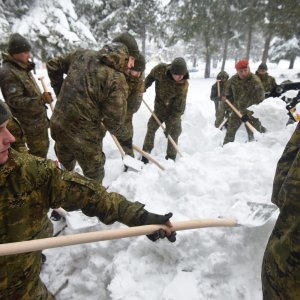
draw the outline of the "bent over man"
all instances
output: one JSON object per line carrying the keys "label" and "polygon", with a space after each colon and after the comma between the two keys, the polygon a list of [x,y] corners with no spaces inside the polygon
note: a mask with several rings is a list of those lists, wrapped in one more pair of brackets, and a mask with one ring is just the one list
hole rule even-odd
{"label": "bent over man", "polygon": [[51,96],[49,101],[45,94],[41,92],[31,72],[34,68],[34,63],[30,60],[32,56],[30,51],[31,47],[28,41],[18,33],[14,33],[10,37],[8,45],[7,53],[2,53],[3,61],[3,65],[0,72],[0,84],[2,93],[6,102],[10,108],[13,114],[19,121],[24,132],[28,148],[29,148],[29,153],[46,159],[49,146],[48,130],[49,122],[47,115],[45,103],[52,101]]}
{"label": "bent over man", "polygon": [[[58,98],[54,112],[51,118],[51,134],[55,142],[55,149],[58,159],[67,170],[73,170],[77,161],[82,169],[85,176],[102,182],[104,175],[105,156],[102,150],[102,142],[107,129],[114,135],[124,122],[126,114],[128,90],[125,75],[128,69],[134,66],[134,61],[139,53],[137,44],[133,36],[127,33],[123,33],[112,41],[114,42],[104,46],[100,51],[80,50],[58,57],[49,60],[47,64],[48,74],[53,88]],[[67,74],[65,80],[63,74]]]}
{"label": "bent over man", "polygon": [[[165,134],[166,136],[170,135],[177,144],[181,131],[181,117],[185,110],[187,93],[189,84],[188,82],[189,76],[186,63],[182,57],[178,57],[173,60],[171,64],[162,63],[154,67],[146,78],[145,81],[145,92],[155,81],[155,88],[156,94],[154,108],[154,112],[162,124],[165,121],[166,129]],[[150,153],[154,146],[155,134],[159,126],[157,122],[153,116],[151,116],[148,122],[147,131],[144,141],[143,150]],[[167,152],[166,159],[171,159],[175,161],[177,153],[172,144],[168,140]],[[149,162],[144,156],[141,160],[145,163]]]}
{"label": "bent over man", "polygon": [[[144,209],[144,205],[138,202],[131,202],[121,195],[116,193],[108,193],[104,187],[98,182],[89,180],[75,173],[60,170],[54,161],[46,160],[23,153],[19,153],[9,148],[15,140],[7,128],[11,113],[6,105],[0,100],[0,230],[0,244],[44,238],[51,235],[51,223],[47,216],[47,212],[51,208],[62,207],[69,211],[80,209],[88,216],[97,216],[104,224],[111,224],[117,221],[130,226],[136,226],[150,224],[164,224],[171,228],[170,220],[172,213],[161,215],[153,214]],[[23,254],[0,256],[0,298],[7,300],[20,300],[37,299],[50,300],[54,298],[44,285],[39,276],[41,268],[41,251],[36,251]],[[148,236],[153,241],[166,235],[172,243],[176,240],[176,233],[170,228],[165,231],[160,230]]]}

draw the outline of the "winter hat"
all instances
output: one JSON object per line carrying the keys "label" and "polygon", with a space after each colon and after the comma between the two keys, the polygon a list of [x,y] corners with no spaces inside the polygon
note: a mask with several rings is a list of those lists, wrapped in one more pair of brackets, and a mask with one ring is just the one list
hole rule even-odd
{"label": "winter hat", "polygon": [[135,59],[134,66],[132,69],[132,70],[140,72],[143,72],[145,70],[145,66],[146,64],[144,56],[141,54]]}
{"label": "winter hat", "polygon": [[1,99],[0,101],[0,124],[2,124],[6,121],[12,117],[11,111],[10,110],[6,103],[4,103]]}
{"label": "winter hat", "polygon": [[268,68],[266,64],[267,63],[262,63],[258,66],[258,70],[268,70]]}
{"label": "winter hat", "polygon": [[184,75],[188,72],[187,70],[187,66],[185,60],[181,57],[176,57],[172,62],[170,70],[173,75]]}
{"label": "winter hat", "polygon": [[137,43],[134,37],[130,34],[126,32],[121,34],[112,40],[112,42],[116,42],[124,44],[127,48],[130,56],[132,56],[135,58],[137,58],[139,54],[139,51]]}
{"label": "winter hat", "polygon": [[238,61],[235,66],[236,70],[247,68],[249,65],[249,61],[246,59],[242,59]]}
{"label": "winter hat", "polygon": [[225,79],[223,80],[228,80],[229,76],[227,72],[226,71],[222,71],[218,73],[217,78],[218,80]]}
{"label": "winter hat", "polygon": [[27,40],[21,35],[17,33],[15,33],[10,36],[10,37],[8,45],[8,53],[12,55],[24,52],[27,52],[31,50],[31,46]]}

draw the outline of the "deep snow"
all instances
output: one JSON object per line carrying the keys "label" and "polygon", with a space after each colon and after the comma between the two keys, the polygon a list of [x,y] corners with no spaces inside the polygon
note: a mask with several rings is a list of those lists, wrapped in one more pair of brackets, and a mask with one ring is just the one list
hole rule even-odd
{"label": "deep snow", "polygon": [[[275,217],[262,227],[208,228],[178,232],[176,243],[172,244],[165,239],[154,243],[143,237],[131,238],[46,250],[47,261],[42,270],[42,279],[53,293],[68,279],[68,286],[58,294],[57,299],[71,299],[158,300],[241,299],[261,299],[260,271],[263,252],[276,218]],[[167,169],[161,172],[154,164],[149,164],[140,172],[123,172],[123,164],[119,154],[109,135],[105,136],[104,149],[107,159],[104,185],[109,186],[109,190],[124,194],[128,199],[144,203],[149,211],[160,213],[174,212],[173,221],[228,216],[235,217],[239,212],[230,211],[232,206],[237,200],[270,203],[273,178],[277,162],[287,142],[295,129],[295,125],[285,126],[287,118],[284,102],[279,99],[270,98],[252,109],[269,131],[258,138],[257,142],[248,143],[246,130],[241,127],[234,142],[222,147],[224,132],[214,128],[214,104],[209,98],[210,89],[215,79],[202,79],[202,69],[197,73],[191,73],[190,86],[187,101],[186,111],[182,119],[183,129],[179,145],[185,156],[177,159],[176,163],[164,159],[166,148],[166,141],[161,129],[156,134],[155,147],[151,154]],[[147,122],[150,114],[143,104],[134,118],[134,143],[142,147]],[[269,71],[279,83],[286,79],[296,80],[296,71],[287,71],[287,62],[283,62],[277,66],[269,64]],[[81,231],[98,230],[106,230],[123,226],[117,223],[110,226],[100,224],[93,228],[85,229]],[[154,87],[152,86],[144,95],[144,99],[153,107]],[[233,63],[228,63],[229,74],[234,75]],[[49,153],[49,158],[55,158],[52,143]],[[63,234],[71,234],[75,232],[67,228]],[[258,63],[251,68],[254,73]],[[218,70],[213,70],[213,76],[217,74]]]}

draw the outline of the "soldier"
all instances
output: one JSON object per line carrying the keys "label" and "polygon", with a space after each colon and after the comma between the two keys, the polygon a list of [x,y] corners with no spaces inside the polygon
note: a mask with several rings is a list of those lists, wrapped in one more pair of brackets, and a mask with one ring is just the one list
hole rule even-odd
{"label": "soldier", "polygon": [[[151,213],[144,209],[144,205],[138,202],[131,202],[121,195],[116,193],[108,193],[104,187],[98,182],[87,179],[73,172],[63,171],[58,168],[55,162],[10,150],[10,145],[14,142],[14,138],[8,130],[7,126],[11,113],[6,105],[1,100],[0,105],[0,231],[0,244],[43,238],[49,236],[49,230],[51,223],[46,215],[50,208],[64,207],[68,211],[80,209],[88,216],[97,216],[104,224],[111,224],[117,221],[130,226],[136,226],[150,224],[164,224],[169,227],[166,231],[160,230],[149,235],[148,238],[153,241],[166,236],[173,243],[176,239],[176,233],[171,229],[172,225],[169,220],[173,214],[159,215]],[[24,300],[31,299],[54,299],[38,276],[41,269],[41,251],[36,251],[23,254],[0,256],[0,298]]]}
{"label": "soldier", "polygon": [[[77,161],[82,169],[85,176],[102,182],[104,175],[105,156],[102,150],[102,142],[107,129],[114,135],[125,121],[128,91],[128,86],[124,75],[128,69],[134,66],[134,61],[139,53],[137,43],[133,36],[127,33],[123,33],[113,40],[113,43],[106,45],[99,51],[86,50],[82,49],[56,58],[50,59],[47,64],[48,75],[58,99],[50,124],[52,137],[55,141],[55,149],[58,159],[67,170],[73,170]],[[65,80],[63,74],[67,74]]]}
{"label": "soldier", "polygon": [[6,102],[10,108],[14,116],[18,119],[25,134],[27,145],[29,149],[29,153],[44,158],[46,158],[48,152],[49,142],[48,132],[49,122],[47,115],[45,103],[51,102],[52,98],[48,101],[46,93],[41,92],[31,72],[34,68],[34,63],[30,60],[32,56],[30,51],[31,47],[28,41],[18,33],[14,33],[10,37],[8,45],[7,53],[2,53],[3,61],[3,65],[0,71],[0,84],[3,96]]}
{"label": "soldier", "polygon": [[268,69],[267,65],[265,63],[261,63],[258,67],[258,68],[255,74],[259,77],[263,85],[265,92],[269,92],[273,90],[277,85],[276,81],[275,81],[274,77],[270,76],[267,71]]}
{"label": "soldier", "polygon": [[[172,63],[170,64],[161,63],[154,67],[146,78],[145,81],[145,92],[155,80],[155,87],[156,95],[155,99],[154,112],[162,123],[165,122],[166,128],[164,133],[166,136],[170,135],[177,144],[181,131],[181,116],[185,111],[189,75],[186,63],[184,59],[180,57],[174,59]],[[159,126],[156,120],[151,116],[148,122],[147,132],[145,138],[143,146],[143,150],[150,153],[154,146],[154,142],[155,134]],[[175,161],[177,152],[169,141],[168,142],[166,159],[171,159]],[[148,163],[148,160],[144,157],[141,158],[144,163]]]}
{"label": "soldier", "polygon": [[[247,121],[251,122],[254,127],[260,132],[266,132],[266,129],[263,127],[258,119],[252,116],[253,112],[247,109],[251,105],[260,103],[264,98],[264,90],[261,82],[257,76],[251,73],[248,60],[244,60],[237,61],[236,66],[237,73],[228,80],[225,93],[228,100],[240,111],[243,116],[241,120],[235,113],[231,113],[229,118],[227,130],[226,135],[224,139],[224,144],[234,141],[236,133],[242,123]],[[246,126],[249,141],[253,141],[254,137],[252,131]]]}
{"label": "soldier", "polygon": [[145,60],[144,56],[140,54],[136,60],[135,59],[134,67],[130,69],[126,75],[126,79],[129,89],[127,101],[127,112],[124,124],[120,128],[116,134],[116,136],[124,150],[126,154],[130,155],[130,156],[134,157],[134,153],[132,148],[133,132],[133,126],[132,124],[133,114],[137,112],[141,104],[144,88],[144,75],[143,73],[145,69]]}
{"label": "soldier", "polygon": [[225,116],[225,112],[229,110],[225,106],[225,102],[221,100],[223,99],[221,98],[225,96],[225,91],[226,83],[229,77],[228,73],[224,71],[221,71],[217,76],[217,82],[212,86],[211,91],[210,100],[214,101],[215,107],[215,114],[216,118],[215,123],[215,127],[219,127],[223,121]]}
{"label": "soldier", "polygon": [[270,237],[265,250],[262,266],[262,288],[264,300],[295,299],[300,299],[300,227],[300,203],[299,201],[300,189],[300,124],[299,123],[295,131],[278,162],[273,184],[273,188],[271,201],[279,207],[280,213]]}

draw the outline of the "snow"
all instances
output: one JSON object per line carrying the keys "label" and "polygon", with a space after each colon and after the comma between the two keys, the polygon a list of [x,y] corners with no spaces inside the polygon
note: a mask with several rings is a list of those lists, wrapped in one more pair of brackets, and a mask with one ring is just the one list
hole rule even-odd
{"label": "snow", "polygon": [[[54,293],[68,278],[68,285],[57,295],[57,299],[96,300],[102,299],[127,300],[192,300],[207,299],[220,300],[228,299],[239,300],[262,299],[260,277],[262,256],[269,236],[277,216],[276,213],[266,224],[258,227],[206,228],[177,232],[177,243],[169,243],[166,239],[153,243],[143,236],[46,250],[47,260],[43,267],[41,276],[47,287]],[[287,119],[285,103],[279,99],[269,98],[259,105],[254,106],[253,110],[268,130],[265,134],[258,136],[256,142],[248,143],[246,131],[242,126],[236,136],[236,141],[221,147],[225,133],[214,128],[214,104],[209,98],[211,85],[215,82],[215,78],[203,79],[202,70],[191,75],[186,111],[182,119],[182,133],[178,145],[185,155],[178,157],[176,163],[164,160],[166,149],[166,140],[161,130],[157,130],[155,144],[152,154],[167,170],[163,171],[150,163],[140,172],[123,172],[123,164],[119,153],[109,135],[105,136],[104,145],[107,161],[105,166],[106,174],[104,184],[110,191],[119,192],[131,200],[143,202],[149,211],[163,214],[170,211],[174,214],[172,221],[177,221],[223,217],[241,218],[242,209],[235,211],[232,207],[238,200],[270,203],[273,178],[277,162],[296,125],[285,126]],[[141,147],[145,136],[147,121],[151,114],[143,104],[134,118],[134,143]],[[117,223],[110,226],[101,224],[76,231],[66,228],[63,234],[120,228],[125,226]],[[282,74],[286,74],[287,66],[283,64],[278,66],[269,64],[269,72],[280,83]],[[144,98],[152,108],[155,94],[154,85],[144,94]],[[233,62],[228,64],[228,74],[234,75]],[[55,159],[52,140],[49,157]],[[296,71],[283,76],[292,78]],[[251,67],[254,73],[259,62]],[[219,70],[212,70],[216,76]]]}

